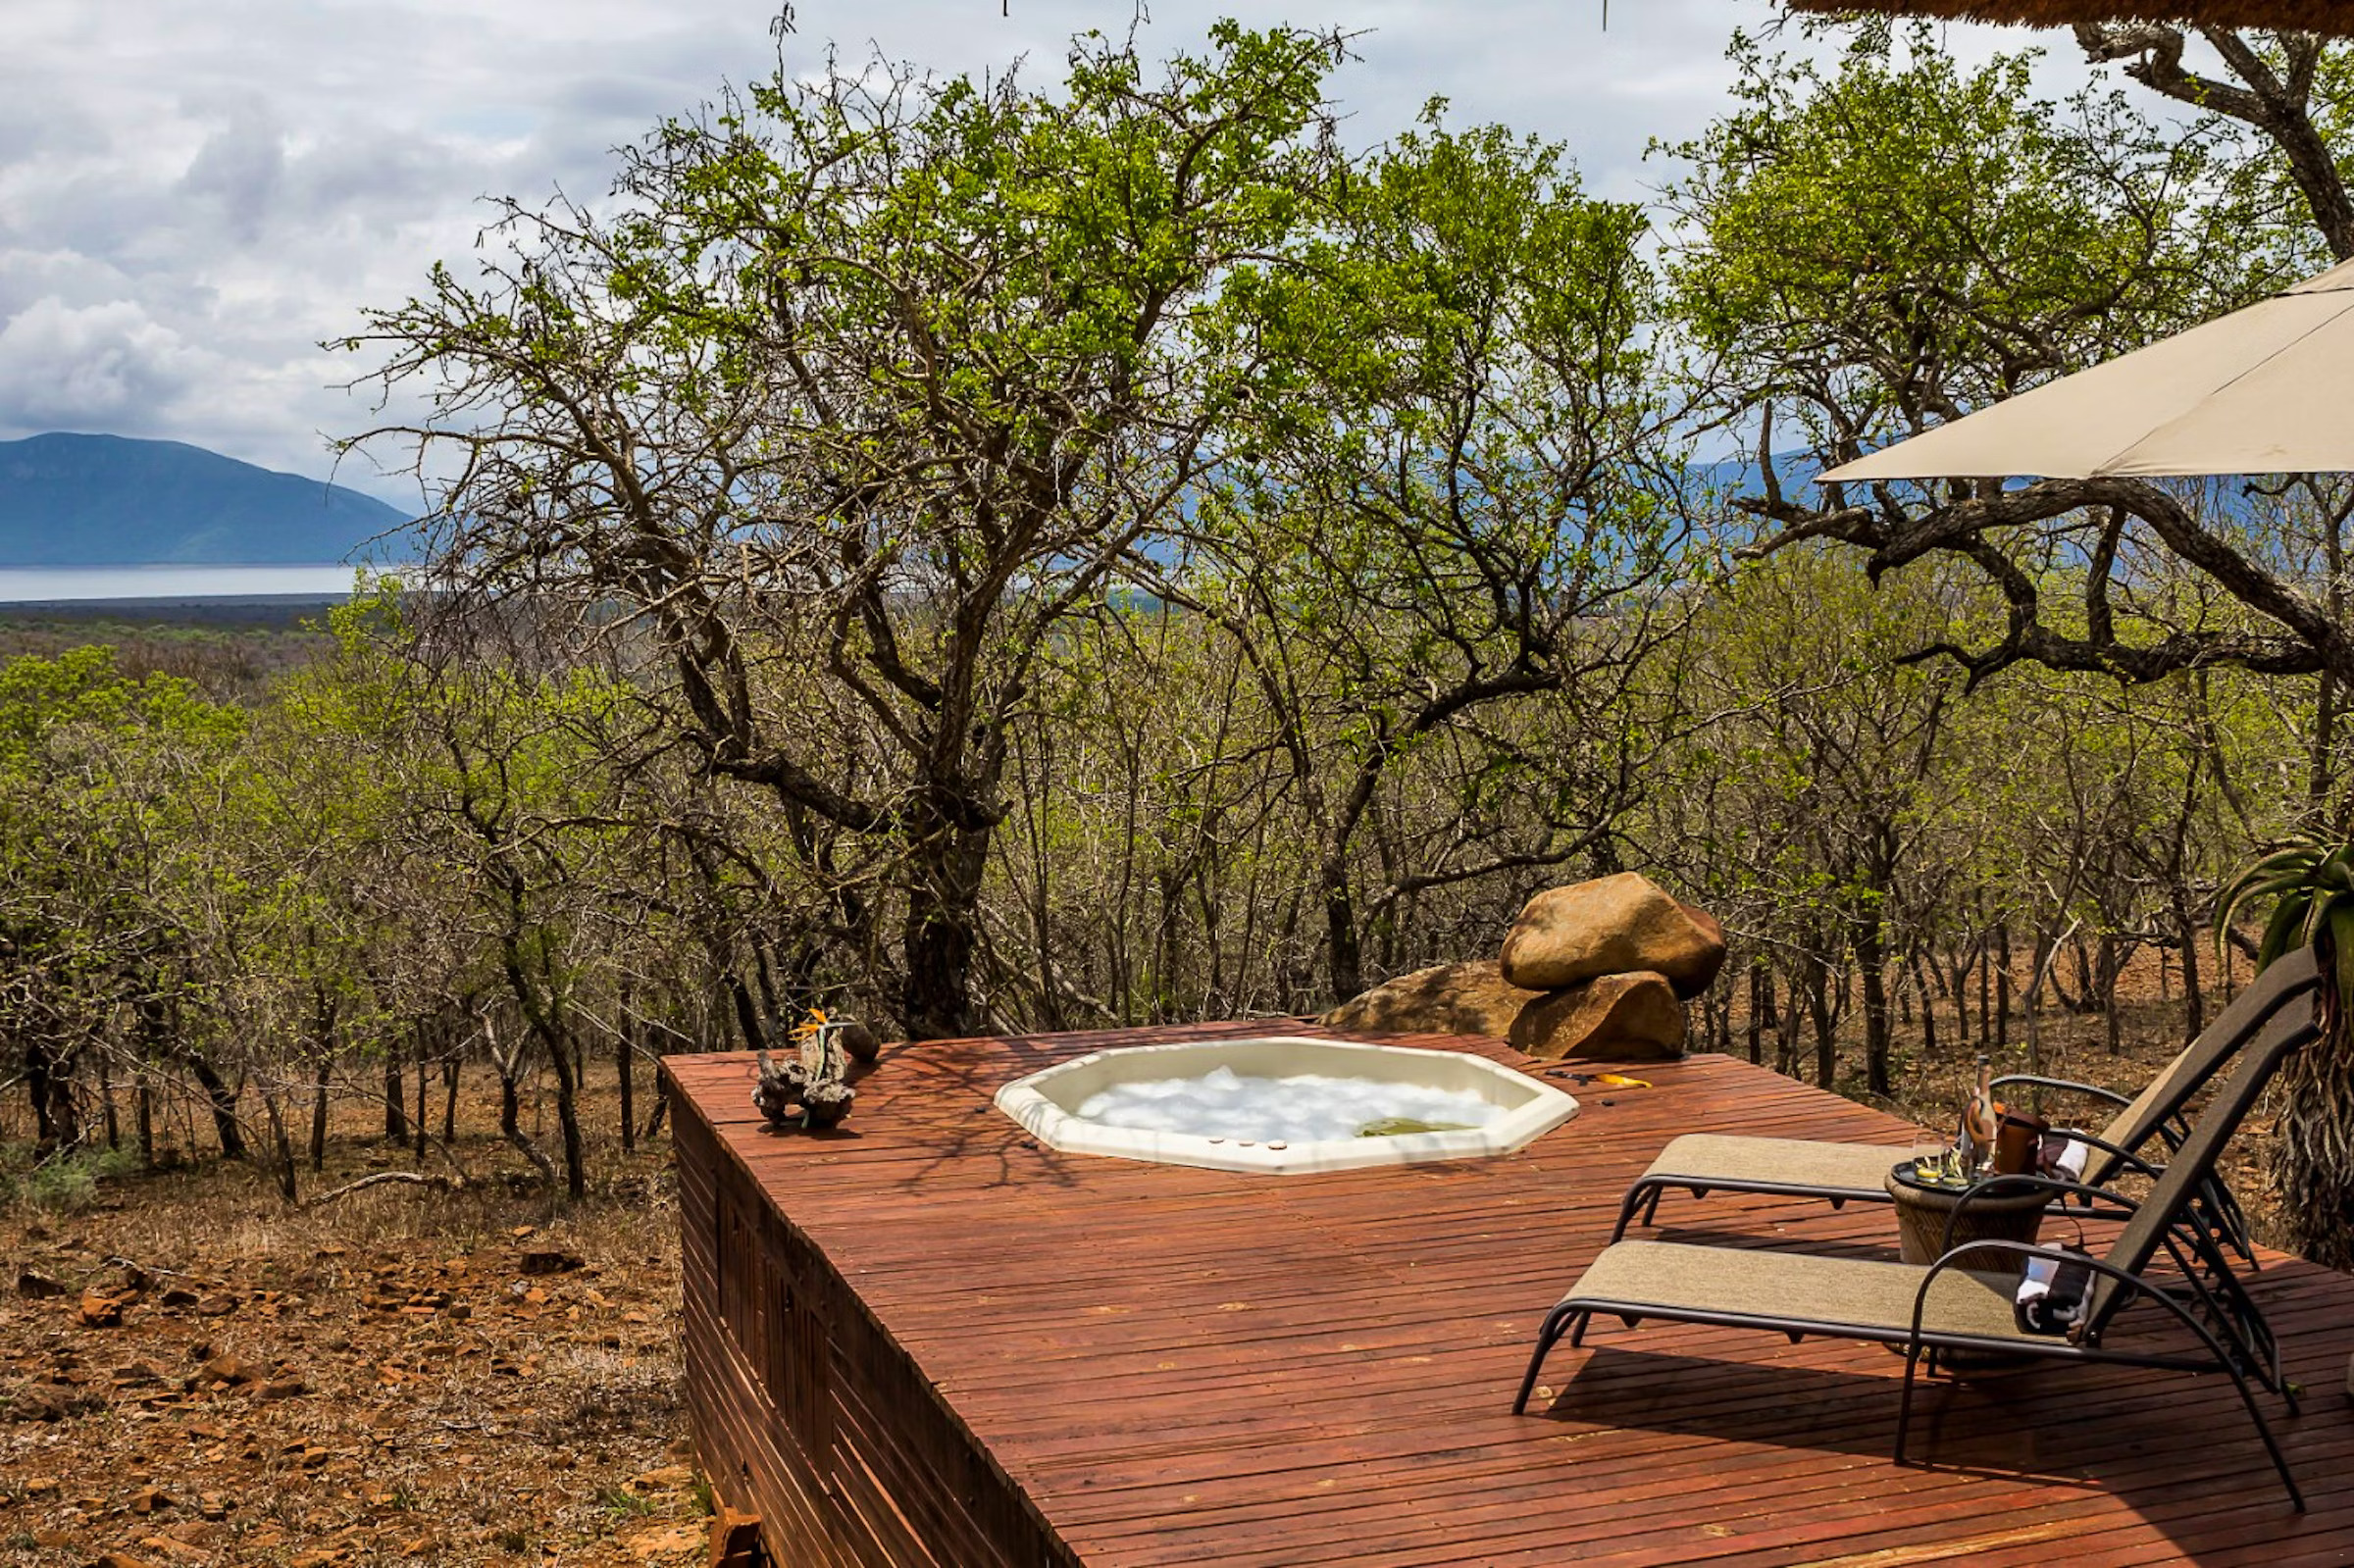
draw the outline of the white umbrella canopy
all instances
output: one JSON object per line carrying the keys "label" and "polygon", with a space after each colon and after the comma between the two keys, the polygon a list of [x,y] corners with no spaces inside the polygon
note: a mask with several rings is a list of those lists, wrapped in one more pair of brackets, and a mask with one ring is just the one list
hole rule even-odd
{"label": "white umbrella canopy", "polygon": [[1821,474],[1817,482],[1943,478],[2103,478],[2354,471],[2354,262],[2346,262],[2265,301],[2062,379]]}

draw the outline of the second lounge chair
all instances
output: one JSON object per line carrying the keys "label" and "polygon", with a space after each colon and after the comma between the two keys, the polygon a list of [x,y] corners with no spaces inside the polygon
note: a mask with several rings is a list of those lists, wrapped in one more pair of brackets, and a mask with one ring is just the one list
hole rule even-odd
{"label": "second lounge chair", "polygon": [[[1908,1355],[1894,1455],[1903,1464],[1917,1370],[1945,1351],[1998,1352],[2227,1374],[2298,1510],[2304,1499],[2250,1387],[2250,1373],[2262,1375],[2230,1322],[2229,1307],[2199,1282],[2199,1269],[2180,1245],[2181,1221],[2223,1150],[2285,1056],[2319,1037],[2311,1008],[2282,1011],[2247,1049],[2142,1203],[2111,1197],[2131,1214],[2103,1257],[2083,1260],[2094,1276],[2086,1313],[2065,1338],[2027,1333],[2015,1321],[2013,1277],[1967,1267],[1998,1268],[2021,1254],[2046,1255],[2020,1241],[1966,1242],[1927,1266],[1746,1248],[1621,1240],[1606,1247],[1547,1316],[1512,1408],[1523,1412],[1548,1353],[1564,1335],[1577,1346],[1594,1317],[1617,1318],[1632,1328],[1647,1319],[1755,1328],[1782,1333],[1794,1341],[1811,1335],[1903,1345]],[[2104,1342],[2107,1332],[2124,1308],[2143,1301],[2186,1332],[2170,1348],[2144,1348],[2140,1335],[2129,1336],[2129,1347]],[[2039,1177],[2007,1177],[1981,1184],[1971,1195],[2040,1189],[2060,1195],[2082,1186]],[[2180,1276],[2151,1278],[2144,1272],[2162,1252],[2170,1254]],[[2281,1391],[2295,1413],[2293,1387],[2282,1381]]]}
{"label": "second lounge chair", "polygon": [[[1884,1183],[1891,1165],[1909,1150],[1892,1146],[1696,1133],[1673,1138],[1626,1191],[1612,1239],[1618,1241],[1638,1215],[1651,1224],[1665,1191],[1680,1189],[1702,1197],[1714,1190],[1812,1197],[1832,1203],[1891,1201]],[[2096,1151],[2082,1178],[2086,1186],[2103,1189],[2124,1171],[2145,1167],[2134,1157],[2157,1138],[2178,1142],[2182,1109],[2286,1003],[2312,993],[2322,978],[2310,948],[2281,955],[2132,1099],[2088,1085],[2018,1075],[1996,1081],[1999,1086],[2035,1085],[2108,1100],[2121,1107],[2106,1126],[2080,1138]],[[2237,1207],[2218,1182],[2203,1195],[2210,1223],[2245,1256],[2248,1250]]]}

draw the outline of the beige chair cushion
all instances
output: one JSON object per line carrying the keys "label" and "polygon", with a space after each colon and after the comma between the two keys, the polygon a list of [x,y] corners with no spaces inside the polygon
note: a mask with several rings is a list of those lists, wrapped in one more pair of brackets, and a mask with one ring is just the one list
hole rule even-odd
{"label": "beige chair cushion", "polygon": [[1910,1157],[1911,1147],[1698,1134],[1673,1138],[1646,1170],[1644,1181],[1660,1185],[1738,1188],[1763,1183],[1811,1189],[1837,1189],[1886,1198],[1885,1181],[1895,1163]]}
{"label": "beige chair cushion", "polygon": [[[1912,1265],[1789,1252],[1626,1240],[1605,1248],[1564,1298],[1562,1304],[1596,1301],[1657,1308],[1663,1317],[1686,1313],[1750,1315],[1774,1321],[1799,1319],[1853,1330],[1862,1338],[1907,1338],[1911,1328],[1916,1294],[1927,1270]],[[1925,1331],[2052,1345],[2060,1341],[2021,1331],[2014,1318],[2014,1278],[1955,1269],[1938,1276],[1922,1319]]]}

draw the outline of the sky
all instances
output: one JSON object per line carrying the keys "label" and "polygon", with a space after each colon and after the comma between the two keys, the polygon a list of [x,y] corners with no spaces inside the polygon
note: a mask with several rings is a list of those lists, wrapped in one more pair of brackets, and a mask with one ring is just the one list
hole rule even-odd
{"label": "sky", "polygon": [[[372,397],[343,388],[367,364],[317,346],[356,328],[362,306],[395,304],[417,290],[436,258],[463,264],[487,214],[486,196],[601,195],[616,164],[611,150],[730,83],[764,78],[777,64],[767,0],[8,0],[0,25],[0,440],[60,429],[184,440],[279,470],[325,475],[329,440],[374,423]],[[1331,82],[1351,142],[1366,146],[1409,121],[1432,93],[1450,97],[1458,124],[1496,121],[1566,142],[1592,193],[1641,199],[1667,175],[1646,143],[1693,135],[1727,103],[1724,47],[1736,26],[1758,31],[1776,20],[1768,0],[1613,0],[1606,31],[1600,0],[1158,0],[1140,34],[1148,55],[1195,47],[1215,17],[1358,30],[1357,55]],[[1072,32],[1128,27],[1131,4],[1000,0],[799,0],[785,62],[796,76],[816,70],[830,41],[853,62],[874,53],[947,75],[999,69],[1025,56],[1034,80],[1053,80]],[[396,503],[415,498],[414,483],[347,460],[337,478]],[[1957,27],[1951,42],[1966,54],[2028,39]]]}

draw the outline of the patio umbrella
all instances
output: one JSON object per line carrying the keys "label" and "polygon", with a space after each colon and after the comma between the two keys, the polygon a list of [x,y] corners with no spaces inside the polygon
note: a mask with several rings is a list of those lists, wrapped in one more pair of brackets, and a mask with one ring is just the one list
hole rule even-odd
{"label": "patio umbrella", "polygon": [[1999,403],[1824,473],[1817,482],[1936,478],[2098,478],[2354,471],[2354,262],[2345,263],[2257,304]]}

